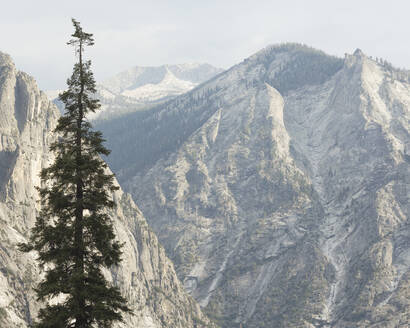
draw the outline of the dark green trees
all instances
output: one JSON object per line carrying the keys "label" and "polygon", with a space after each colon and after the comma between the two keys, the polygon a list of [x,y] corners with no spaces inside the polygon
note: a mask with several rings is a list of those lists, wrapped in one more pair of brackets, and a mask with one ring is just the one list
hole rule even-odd
{"label": "dark green trees", "polygon": [[39,320],[34,327],[74,327],[78,328],[91,327],[111,327],[113,322],[122,320],[121,311],[130,312],[118,289],[109,285],[102,273],[103,267],[107,268],[120,262],[121,246],[115,239],[112,223],[105,210],[114,206],[109,193],[117,189],[113,182],[113,175],[106,173],[107,165],[100,159],[100,154],[108,155],[109,151],[103,146],[102,133],[91,131],[91,124],[84,118],[89,111],[93,112],[100,107],[99,102],[92,96],[95,92],[95,81],[90,68],[91,62],[83,60],[84,47],[93,45],[92,34],[84,33],[78,21],[73,20],[75,31],[68,44],[74,46],[78,61],[74,66],[73,73],[68,82],[68,90],[62,93],[59,98],[65,105],[65,114],[60,118],[55,131],[60,138],[50,147],[55,155],[54,163],[41,172],[42,186],[39,190],[42,207],[28,243],[20,246],[23,251],[38,251],[40,265],[45,271],[45,277],[36,290],[39,299],[47,304],[39,313]]}

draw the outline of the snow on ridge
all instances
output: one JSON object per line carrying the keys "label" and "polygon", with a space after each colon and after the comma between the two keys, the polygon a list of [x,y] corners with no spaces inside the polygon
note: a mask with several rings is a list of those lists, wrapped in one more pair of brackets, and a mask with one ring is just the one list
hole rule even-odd
{"label": "snow on ridge", "polygon": [[180,94],[188,91],[194,88],[198,84],[185,80],[178,79],[174,74],[173,75],[170,71],[167,66],[167,71],[164,78],[160,83],[156,84],[149,83],[140,87],[130,90],[126,90],[121,93],[121,95],[134,98],[138,100],[154,101],[168,96]]}

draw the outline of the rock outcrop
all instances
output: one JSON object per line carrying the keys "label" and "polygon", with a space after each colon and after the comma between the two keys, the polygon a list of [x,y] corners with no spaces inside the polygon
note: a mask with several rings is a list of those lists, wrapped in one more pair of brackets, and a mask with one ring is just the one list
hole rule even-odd
{"label": "rock outcrop", "polygon": [[[0,52],[0,327],[27,327],[35,317],[40,305],[36,300],[33,288],[38,283],[41,274],[37,267],[34,253],[27,254],[17,251],[17,243],[26,241],[35,220],[38,209],[38,196],[35,187],[40,185],[39,173],[41,169],[49,165],[52,160],[52,155],[49,151],[49,145],[55,138],[53,131],[59,116],[58,110],[38,88],[33,78],[24,73],[17,71],[10,57]],[[173,266],[152,230],[148,227],[143,216],[129,195],[120,190],[113,195],[117,207],[111,211],[117,237],[124,244],[121,266],[106,273],[113,282],[118,285],[134,311],[134,315],[126,317],[125,323],[121,327],[153,328],[168,327],[205,327],[210,322],[201,312],[196,302],[186,294],[175,273]]]}
{"label": "rock outcrop", "polygon": [[[340,59],[306,47],[292,44],[267,48],[194,90],[144,114],[133,114],[103,127],[114,151],[110,164],[125,189],[131,193],[166,249],[187,289],[223,327],[252,327],[407,327],[410,323],[410,136],[410,87],[408,74],[372,60],[359,51]],[[121,154],[126,153],[123,161],[119,160]]]}

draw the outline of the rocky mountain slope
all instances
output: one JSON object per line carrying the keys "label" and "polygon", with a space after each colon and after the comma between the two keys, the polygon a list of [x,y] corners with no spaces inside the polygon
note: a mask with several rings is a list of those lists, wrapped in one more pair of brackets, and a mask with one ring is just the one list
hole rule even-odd
{"label": "rocky mountain slope", "polygon": [[[35,254],[25,254],[18,251],[15,244],[26,241],[29,232],[29,228],[33,226],[38,209],[36,186],[40,184],[39,171],[53,160],[48,148],[55,136],[52,132],[59,115],[55,106],[49,102],[45,94],[39,91],[33,78],[24,73],[17,71],[9,56],[0,52],[0,286],[0,327],[27,327],[37,313],[39,306],[32,289],[39,280],[40,274],[36,265]],[[205,327],[209,321],[201,312],[195,301],[185,293],[175,273],[173,266],[152,230],[148,227],[143,216],[128,194],[118,191],[113,196],[117,206],[111,213],[115,223],[115,229],[118,239],[125,243],[122,264],[107,274],[113,282],[120,286],[123,295],[127,297],[135,315],[126,317],[126,323],[120,327],[158,328],[163,327]]]}
{"label": "rocky mountain slope", "polygon": [[171,258],[186,288],[223,327],[333,327],[408,327],[410,323],[410,140],[409,136],[410,106],[410,86],[407,74],[367,58],[360,50],[342,60],[300,45],[289,44],[267,48],[192,91],[144,113],[135,113],[101,125],[114,151],[109,161],[122,186],[133,195]]}
{"label": "rocky mountain slope", "polygon": [[[95,120],[105,120],[120,116],[127,113],[149,108],[156,104],[160,103],[189,91],[201,83],[206,81],[223,71],[223,70],[208,64],[190,63],[175,65],[164,65],[156,67],[146,67],[136,66],[120,73],[98,84],[97,89],[97,94],[102,104],[102,110],[90,115],[90,119]],[[48,91],[47,94],[52,101],[58,97],[58,91]]]}

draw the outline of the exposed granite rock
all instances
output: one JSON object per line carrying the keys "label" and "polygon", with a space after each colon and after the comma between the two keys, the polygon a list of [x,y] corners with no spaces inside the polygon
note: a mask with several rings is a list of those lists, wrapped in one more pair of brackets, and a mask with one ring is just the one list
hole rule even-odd
{"label": "exposed granite rock", "polygon": [[[36,265],[35,255],[18,252],[16,244],[25,241],[34,222],[38,208],[36,187],[40,184],[39,174],[41,169],[50,164],[52,157],[48,147],[55,137],[52,132],[59,115],[55,106],[49,102],[45,94],[39,91],[33,78],[24,73],[17,71],[8,55],[0,53],[0,287],[0,327],[27,327],[38,311],[39,305],[35,298],[33,288],[39,280],[40,273]],[[121,266],[106,273],[119,286],[136,315],[126,317],[126,323],[120,327],[158,328],[163,327],[205,327],[209,322],[193,299],[186,294],[176,275],[172,264],[165,254],[155,235],[147,225],[141,213],[128,194],[118,191],[113,195],[117,206],[111,212],[114,222],[117,238],[124,244]]]}
{"label": "exposed granite rock", "polygon": [[[410,204],[409,133],[410,84],[399,73],[368,58],[360,50],[342,60],[302,46],[286,45],[267,48],[189,93],[153,110],[143,121],[158,127],[145,132],[152,144],[132,143],[126,149],[138,155],[152,148],[151,161],[140,164],[114,162],[122,186],[133,195],[176,266],[177,271],[186,288],[223,327],[288,327],[407,327],[410,323],[409,293],[410,257]],[[120,122],[113,122],[111,133],[135,125],[136,117],[130,116]],[[167,152],[156,151],[158,141]],[[167,122],[180,129],[168,131]]]}

